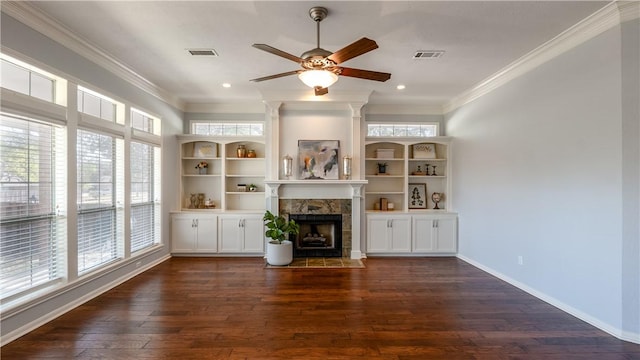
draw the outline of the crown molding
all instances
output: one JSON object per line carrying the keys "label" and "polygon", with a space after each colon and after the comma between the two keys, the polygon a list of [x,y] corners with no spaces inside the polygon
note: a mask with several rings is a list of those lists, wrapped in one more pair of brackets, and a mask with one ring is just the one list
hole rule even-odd
{"label": "crown molding", "polygon": [[442,106],[438,105],[416,104],[372,104],[370,103],[366,105],[366,114],[387,115],[444,115]]}
{"label": "crown molding", "polygon": [[185,112],[190,113],[221,113],[235,114],[239,113],[254,114],[265,114],[265,104],[261,101],[257,101],[251,103],[247,102],[237,103],[187,103],[184,109]]}
{"label": "crown molding", "polygon": [[443,106],[444,113],[448,113],[485,95],[514,79],[523,75],[550,60],[610,29],[620,24],[623,18],[630,20],[637,17],[640,12],[637,2],[621,2],[613,1],[604,7],[525,55],[496,73],[455,97]]}
{"label": "crown molding", "polygon": [[25,2],[9,1],[2,1],[2,6],[1,11],[42,34],[113,73],[117,76],[149,94],[183,111],[186,103],[154,84],[125,64],[121,62],[99,47],[94,45],[77,35],[60,23],[56,21],[36,8]]}
{"label": "crown molding", "polygon": [[621,18],[620,22],[623,23],[627,21],[638,19],[640,18],[640,2],[636,1],[617,1],[616,3],[619,9],[620,13],[620,18]]}

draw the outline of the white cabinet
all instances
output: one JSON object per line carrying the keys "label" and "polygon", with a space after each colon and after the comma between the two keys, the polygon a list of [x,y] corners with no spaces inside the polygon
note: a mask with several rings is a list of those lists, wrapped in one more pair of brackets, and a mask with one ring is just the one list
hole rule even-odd
{"label": "white cabinet", "polygon": [[217,216],[209,214],[182,213],[180,214],[172,214],[171,218],[172,248],[172,253],[213,253],[217,252]]}
{"label": "white cabinet", "polygon": [[413,213],[386,213],[377,212],[367,214],[367,253],[374,255],[410,254],[421,255],[454,255],[457,250],[457,215],[453,213],[439,213],[435,212],[419,214]]}
{"label": "white cabinet", "polygon": [[413,215],[412,231],[413,247],[413,252],[422,253],[455,254],[457,250],[457,220],[455,216],[441,216],[419,215]]}
{"label": "white cabinet", "polygon": [[385,216],[369,215],[367,218],[367,251],[370,253],[406,253],[411,252],[411,218],[406,216]]}
{"label": "white cabinet", "polygon": [[253,253],[264,254],[264,224],[262,219],[262,215],[256,214],[249,214],[245,215],[219,215],[219,253]]}

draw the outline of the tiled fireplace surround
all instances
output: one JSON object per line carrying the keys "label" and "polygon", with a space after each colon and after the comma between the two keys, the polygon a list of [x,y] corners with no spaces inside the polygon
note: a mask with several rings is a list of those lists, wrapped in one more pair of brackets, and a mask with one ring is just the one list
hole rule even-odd
{"label": "tiled fireplace surround", "polygon": [[361,225],[362,191],[366,181],[358,180],[269,180],[265,182],[267,194],[267,207],[270,211],[288,216],[292,214],[342,214],[342,257],[360,260],[363,256],[361,249]]}
{"label": "tiled fireplace surround", "polygon": [[352,214],[351,199],[280,199],[279,204],[280,214],[288,218],[290,214],[340,214],[342,217],[342,256],[346,257],[350,256],[352,245]]}

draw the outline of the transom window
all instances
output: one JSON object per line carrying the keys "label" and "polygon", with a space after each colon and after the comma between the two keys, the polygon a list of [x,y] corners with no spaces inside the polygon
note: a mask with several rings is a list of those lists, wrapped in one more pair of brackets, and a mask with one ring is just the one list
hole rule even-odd
{"label": "transom window", "polygon": [[117,122],[117,103],[113,100],[103,95],[96,92],[80,86],[78,86],[78,93],[77,91],[78,99],[78,111],[95,117],[104,120],[111,122]]}
{"label": "transom window", "polygon": [[191,130],[192,134],[218,136],[264,136],[264,123],[254,123],[240,122],[236,123],[226,122],[198,121],[193,121],[191,124]]}
{"label": "transom window", "polygon": [[42,73],[34,71],[10,61],[3,59],[1,61],[1,72],[0,81],[1,87],[50,102],[54,101],[55,80]]}
{"label": "transom window", "polygon": [[131,109],[131,124],[132,128],[145,132],[152,134],[161,135],[159,123],[159,119],[158,119],[139,110],[135,109]]}
{"label": "transom window", "polygon": [[379,123],[375,124],[367,124],[367,136],[370,137],[433,137],[438,135],[438,123],[389,123],[385,124]]}

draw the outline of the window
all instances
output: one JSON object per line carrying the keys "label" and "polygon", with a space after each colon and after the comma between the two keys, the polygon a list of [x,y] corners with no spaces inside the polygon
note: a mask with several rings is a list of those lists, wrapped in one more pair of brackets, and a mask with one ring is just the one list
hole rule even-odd
{"label": "window", "polygon": [[123,244],[122,206],[116,207],[123,202],[118,200],[122,191],[123,185],[116,180],[123,178],[122,165],[123,140],[111,136],[83,130],[78,130],[77,141],[77,198],[78,220],[78,273],[82,274],[101,265],[106,264],[122,256],[120,243]]}
{"label": "window", "polygon": [[161,235],[160,232],[160,178],[161,170],[160,163],[161,159],[159,146],[152,145],[136,142],[131,142],[130,150],[131,163],[131,253],[154,245],[160,242]]}
{"label": "window", "polygon": [[45,75],[28,69],[15,63],[2,59],[1,64],[1,87],[50,102],[54,101],[55,80]]}
{"label": "window", "polygon": [[60,265],[64,257],[64,244],[66,240],[66,221],[65,217],[66,203],[66,149],[65,128],[47,124],[6,114],[0,114],[0,284],[3,299],[16,294],[50,284],[64,275],[64,268]]}
{"label": "window", "polygon": [[264,136],[264,123],[227,123],[204,121],[193,121],[191,124],[191,130],[192,134],[202,135],[223,136]]}
{"label": "window", "polygon": [[391,123],[389,124],[367,124],[367,136],[372,137],[433,137],[438,135],[438,123]]}
{"label": "window", "polygon": [[157,135],[161,135],[160,128],[159,119],[151,116],[141,111],[136,109],[131,109],[131,124],[132,128],[148,133]]}
{"label": "window", "polygon": [[78,111],[95,117],[104,120],[111,122],[116,122],[117,118],[116,116],[117,112],[117,103],[113,100],[101,94],[79,86],[77,94],[78,98],[77,100],[78,104]]}

